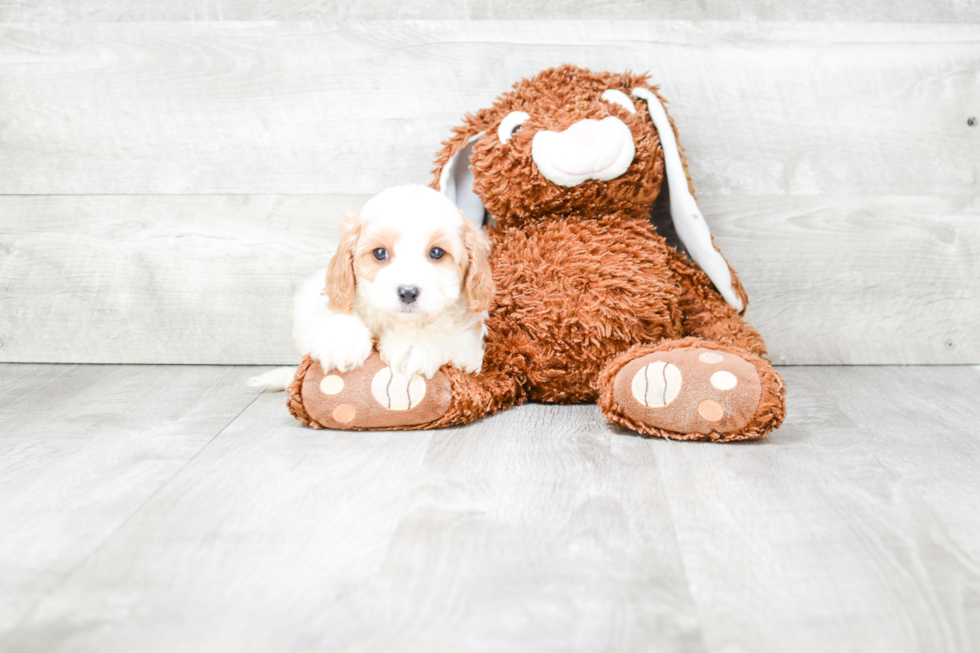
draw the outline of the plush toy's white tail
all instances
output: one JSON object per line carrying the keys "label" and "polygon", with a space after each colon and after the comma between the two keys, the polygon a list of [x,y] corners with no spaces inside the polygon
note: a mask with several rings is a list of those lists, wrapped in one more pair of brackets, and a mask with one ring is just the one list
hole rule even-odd
{"label": "plush toy's white tail", "polygon": [[274,369],[257,376],[248,379],[247,385],[254,387],[263,387],[276,392],[285,390],[292,382],[296,371],[296,367],[284,367]]}

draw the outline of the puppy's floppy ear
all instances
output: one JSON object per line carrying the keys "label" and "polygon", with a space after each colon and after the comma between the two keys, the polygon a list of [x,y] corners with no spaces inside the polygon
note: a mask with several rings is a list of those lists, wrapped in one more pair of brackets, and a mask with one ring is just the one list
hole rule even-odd
{"label": "puppy's floppy ear", "polygon": [[326,276],[325,289],[321,294],[328,297],[328,306],[332,311],[340,313],[350,313],[353,307],[356,283],[354,271],[354,259],[356,246],[360,233],[360,223],[356,214],[345,214],[345,229],[336,252],[328,265]]}
{"label": "puppy's floppy ear", "polygon": [[463,226],[463,241],[467,253],[468,261],[463,283],[463,287],[469,309],[476,312],[489,310],[493,297],[495,288],[489,260],[489,242],[482,228],[475,225],[464,217]]}

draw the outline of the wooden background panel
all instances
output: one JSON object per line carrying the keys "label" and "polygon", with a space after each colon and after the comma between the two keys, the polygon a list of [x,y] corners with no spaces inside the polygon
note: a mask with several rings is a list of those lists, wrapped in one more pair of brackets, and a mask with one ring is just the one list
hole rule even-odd
{"label": "wooden background panel", "polygon": [[307,275],[326,264],[335,249],[340,210],[360,208],[364,197],[204,196],[0,197],[0,341],[0,360],[46,362],[247,363],[297,362],[291,336],[292,289]]}
{"label": "wooden background panel", "polygon": [[423,21],[419,22],[315,23],[132,23],[3,25],[0,33],[0,194],[285,193],[366,194],[397,182],[427,182],[434,152],[465,111],[479,109],[523,76],[566,61],[606,70],[649,69],[670,99],[700,195],[955,194],[974,192],[980,175],[980,127],[967,127],[967,118],[980,113],[980,27],[974,25],[698,23],[665,22]]}
{"label": "wooden background panel", "polygon": [[751,198],[715,198],[701,203],[719,244],[749,290],[750,302],[746,317],[763,333],[775,362],[789,364],[917,364],[980,363],[980,196],[957,199],[934,197],[809,198],[789,197]]}
{"label": "wooden background panel", "polygon": [[154,0],[117,0],[81,3],[77,0],[0,0],[0,21],[207,21],[414,19],[542,19],[639,20],[656,19],[709,20],[774,20],[928,22],[980,22],[980,4],[966,0],[909,0],[852,2],[848,0],[829,0],[801,2],[780,2],[776,0],[702,0],[698,2],[680,2],[637,0],[545,0],[529,3],[512,0],[417,0],[394,3],[383,0],[361,0],[357,2],[334,0],[293,0],[274,2],[266,0],[172,0],[164,3]]}
{"label": "wooden background panel", "polygon": [[[294,364],[297,357],[291,338],[291,296],[301,279],[326,264],[335,249],[339,211],[359,208],[367,196],[205,196],[7,197],[0,200],[0,361],[256,364]],[[719,244],[751,294],[747,317],[767,339],[773,361],[786,364],[980,363],[980,201],[922,197],[816,198],[810,197],[712,198],[700,202]]]}

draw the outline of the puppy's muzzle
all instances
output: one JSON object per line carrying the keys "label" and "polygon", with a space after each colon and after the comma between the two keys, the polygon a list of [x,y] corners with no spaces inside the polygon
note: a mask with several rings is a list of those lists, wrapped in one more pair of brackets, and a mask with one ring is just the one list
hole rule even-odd
{"label": "puppy's muzzle", "polygon": [[420,292],[418,286],[411,286],[403,285],[398,287],[397,291],[400,301],[406,304],[411,304],[415,302],[418,297]]}

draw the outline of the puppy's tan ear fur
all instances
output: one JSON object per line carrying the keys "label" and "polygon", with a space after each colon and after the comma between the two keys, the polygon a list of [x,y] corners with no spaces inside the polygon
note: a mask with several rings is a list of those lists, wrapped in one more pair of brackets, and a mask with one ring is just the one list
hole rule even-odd
{"label": "puppy's tan ear fur", "polygon": [[464,217],[463,240],[467,253],[468,261],[463,284],[468,306],[471,311],[477,312],[489,310],[493,297],[495,288],[489,260],[489,242],[483,230]]}
{"label": "puppy's tan ear fur", "polygon": [[328,264],[326,276],[325,289],[321,294],[328,296],[328,307],[335,312],[349,314],[354,305],[356,282],[354,270],[354,259],[356,246],[360,233],[360,222],[355,214],[345,214],[345,229],[335,255]]}

